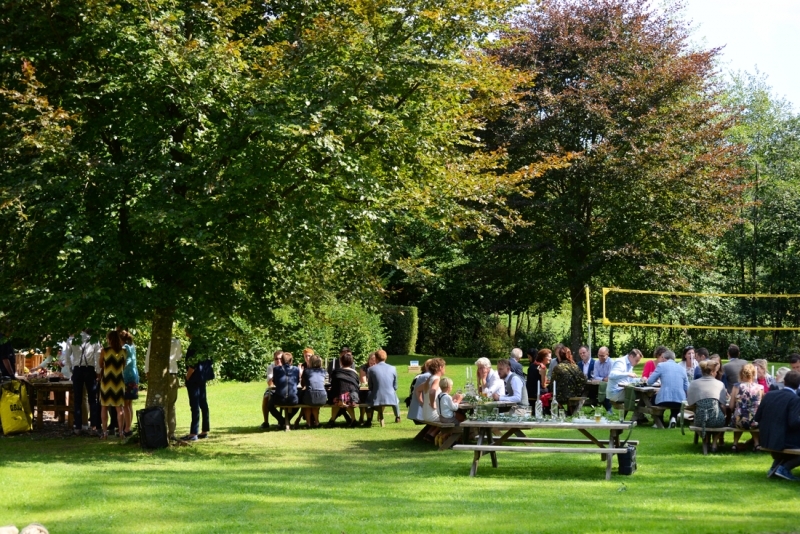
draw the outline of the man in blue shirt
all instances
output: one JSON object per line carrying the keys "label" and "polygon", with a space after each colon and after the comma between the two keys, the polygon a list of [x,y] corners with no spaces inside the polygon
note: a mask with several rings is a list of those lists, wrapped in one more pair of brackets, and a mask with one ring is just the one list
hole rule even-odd
{"label": "man in blue shirt", "polygon": [[603,346],[598,349],[597,354],[598,358],[594,366],[593,378],[596,380],[605,381],[607,382],[612,366],[612,362],[609,357],[609,351],[607,347]]}
{"label": "man in blue shirt", "polygon": [[633,349],[629,354],[614,361],[609,376],[607,391],[607,398],[614,402],[620,402],[624,401],[625,387],[628,383],[633,382],[637,375],[633,371],[634,367],[642,360],[642,353],[637,349]]}

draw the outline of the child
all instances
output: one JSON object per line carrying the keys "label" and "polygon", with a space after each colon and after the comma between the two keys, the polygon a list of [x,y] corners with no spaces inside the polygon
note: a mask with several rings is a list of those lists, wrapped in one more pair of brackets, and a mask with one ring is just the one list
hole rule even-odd
{"label": "child", "polygon": [[[462,395],[458,394],[453,398],[450,394],[452,390],[453,382],[449,377],[442,377],[440,380],[440,386],[441,390],[436,399],[436,405],[439,417],[438,420],[442,423],[453,423],[457,425],[465,419],[463,415],[458,413],[458,404],[462,399]],[[452,434],[452,430],[448,429],[443,429],[436,437],[435,445],[439,445]]]}

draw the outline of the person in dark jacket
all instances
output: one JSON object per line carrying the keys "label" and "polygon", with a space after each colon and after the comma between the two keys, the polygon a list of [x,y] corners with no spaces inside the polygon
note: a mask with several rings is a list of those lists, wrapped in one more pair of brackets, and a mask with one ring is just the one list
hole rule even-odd
{"label": "person in dark jacket", "polygon": [[[300,379],[300,372],[297,366],[292,365],[293,361],[293,355],[288,352],[284,352],[281,357],[282,364],[273,368],[273,382],[275,386],[275,390],[270,399],[269,410],[278,423],[278,428],[285,428],[285,419],[277,408],[277,406],[289,406],[299,404],[298,393],[298,386]],[[290,419],[294,415],[294,411],[290,410],[288,415]]]}
{"label": "person in dark jacket", "polygon": [[[208,346],[204,340],[193,337],[191,331],[185,330],[186,335],[191,341],[185,357],[187,372],[185,383],[192,416],[189,434],[180,439],[184,441],[194,441],[207,438],[210,429],[209,410],[206,391],[206,380],[212,378],[209,374],[212,364]],[[202,412],[202,432],[198,433],[201,414]]]}
{"label": "person in dark jacket", "polygon": [[342,354],[339,359],[339,365],[335,367],[330,376],[331,388],[331,394],[333,398],[333,405],[331,409],[331,418],[327,426],[333,426],[335,420],[341,412],[345,412],[345,418],[350,426],[355,426],[357,423],[354,413],[354,407],[360,402],[359,395],[360,381],[358,373],[353,368],[353,356],[348,352]]}
{"label": "person in dark jacket", "polygon": [[773,463],[768,472],[768,477],[776,476],[788,480],[796,481],[800,479],[791,473],[792,469],[800,466],[800,455],[789,455],[779,452],[785,449],[800,449],[800,399],[796,390],[800,387],[800,371],[791,371],[784,377],[784,388],[770,393],[764,396],[757,410],[754,421],[758,423],[761,446],[772,451]]}

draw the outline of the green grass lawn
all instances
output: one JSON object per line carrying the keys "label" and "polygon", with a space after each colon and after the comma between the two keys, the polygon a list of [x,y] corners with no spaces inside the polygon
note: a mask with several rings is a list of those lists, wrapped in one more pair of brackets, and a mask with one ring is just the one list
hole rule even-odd
{"label": "green grass lawn", "polygon": [[[0,439],[0,525],[42,522],[53,532],[418,532],[423,530],[449,532],[787,532],[800,530],[800,484],[764,478],[771,459],[764,454],[726,453],[705,457],[680,430],[634,429],[633,438],[641,441],[638,452],[639,470],[630,478],[613,473],[611,481],[604,481],[604,464],[597,455],[500,454],[498,469],[483,461],[476,478],[469,478],[470,452],[436,451],[432,445],[411,441],[418,429],[409,421],[384,427],[261,432],[260,404],[264,384],[220,383],[209,388],[212,431],[210,439],[185,447],[148,452],[112,439],[104,443],[94,437],[40,438],[35,433]],[[412,376],[404,371],[410,357],[392,358],[400,374],[400,399],[405,397]],[[189,411],[184,389],[178,400],[178,431],[188,431]],[[463,386],[465,361],[452,360],[447,373]],[[549,432],[550,436],[579,437],[577,433]]]}

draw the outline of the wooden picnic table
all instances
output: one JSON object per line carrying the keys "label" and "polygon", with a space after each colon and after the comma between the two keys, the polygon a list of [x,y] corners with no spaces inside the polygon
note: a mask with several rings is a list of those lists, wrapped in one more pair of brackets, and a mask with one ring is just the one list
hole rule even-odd
{"label": "wooden picnic table", "polygon": [[654,386],[633,386],[629,385],[625,388],[630,388],[635,392],[636,400],[632,420],[637,420],[640,416],[651,415],[657,428],[661,429],[665,428],[662,421],[661,416],[664,412],[664,408],[655,406],[652,401],[661,388]]}
{"label": "wooden picnic table", "polygon": [[[599,451],[602,459],[606,461],[606,480],[610,480],[613,455],[628,453],[627,447],[621,447],[620,434],[631,429],[635,422],[610,422],[606,423],[580,422],[492,421],[469,421],[464,422],[460,425],[465,435],[471,431],[477,431],[477,444],[469,444],[466,436],[463,444],[453,446],[453,450],[465,450],[474,452],[470,476],[476,475],[480,459],[485,455],[490,455],[493,468],[497,467],[497,452],[597,454]],[[528,436],[525,431],[564,429],[578,431],[587,439],[574,439],[535,437]],[[561,446],[527,446],[505,445],[509,443],[556,445]],[[600,439],[593,434],[608,431],[608,439]],[[494,435],[496,431],[502,434],[498,437]],[[630,444],[639,444],[631,440]]]}
{"label": "wooden picnic table", "polygon": [[[63,380],[56,382],[32,382],[24,377],[17,378],[24,383],[29,391],[35,392],[36,422],[36,429],[40,430],[44,428],[43,421],[44,412],[49,411],[53,412],[58,419],[59,423],[64,423],[66,418],[69,428],[73,427],[72,395],[65,395],[73,390],[73,384],[71,380]],[[52,404],[50,400],[51,392],[53,397]],[[29,395],[30,400],[33,401],[33,396]],[[31,408],[33,411],[33,404]]]}

